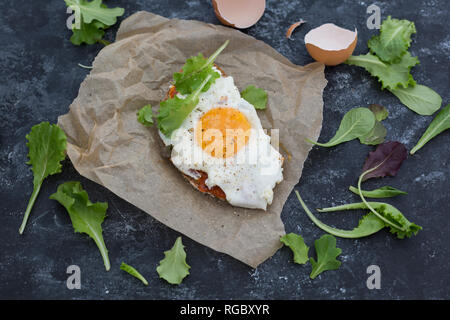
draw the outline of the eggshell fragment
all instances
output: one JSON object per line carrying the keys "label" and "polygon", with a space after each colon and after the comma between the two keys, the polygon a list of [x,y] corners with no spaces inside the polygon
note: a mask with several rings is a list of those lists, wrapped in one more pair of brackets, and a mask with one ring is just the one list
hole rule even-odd
{"label": "eggshell fragment", "polygon": [[286,32],[286,38],[291,39],[292,39],[291,36],[295,29],[299,26],[304,23],[306,23],[307,22],[302,19],[298,20],[300,21],[294,23],[290,26]]}
{"label": "eggshell fragment", "polygon": [[328,66],[333,66],[345,62],[353,52],[356,46],[357,40],[357,30],[353,31],[339,27],[331,23],[327,23],[309,31],[305,36],[305,44],[308,52],[316,61],[321,62]]}
{"label": "eggshell fragment", "polygon": [[255,24],[262,16],[265,10],[266,0],[212,0],[212,2],[216,16],[223,24],[237,28],[242,29],[247,28]]}

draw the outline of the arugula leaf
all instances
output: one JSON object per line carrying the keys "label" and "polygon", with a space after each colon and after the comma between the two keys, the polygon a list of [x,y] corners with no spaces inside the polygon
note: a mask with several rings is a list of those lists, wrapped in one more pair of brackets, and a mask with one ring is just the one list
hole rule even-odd
{"label": "arugula leaf", "polygon": [[148,285],[148,281],[133,267],[123,262],[121,263],[120,269],[126,272],[140,280],[144,285]]}
{"label": "arugula leaf", "polygon": [[189,58],[183,67],[181,72],[174,73],[173,77],[174,81],[174,85],[177,91],[182,94],[190,94],[197,90],[198,87],[201,86],[205,79],[209,76],[210,80],[204,85],[202,91],[206,92],[215,81],[216,79],[220,77],[220,73],[213,69],[214,62],[218,55],[225,49],[229,42],[228,40],[220,47],[207,59],[200,53],[196,56]]}
{"label": "arugula leaf", "polygon": [[431,115],[435,112],[440,108],[442,103],[442,99],[440,95],[430,88],[422,85],[417,84],[417,85],[406,88],[402,88],[388,89],[393,94],[406,106],[413,111],[421,115]]}
{"label": "arugula leaf", "polygon": [[381,60],[375,55],[368,53],[366,55],[350,56],[346,62],[348,65],[354,65],[365,68],[372,76],[376,76],[382,85],[382,89],[386,88],[391,89],[395,89],[399,87],[407,88],[410,85],[414,86],[416,83],[411,74],[410,71],[412,67],[419,63],[418,57],[412,57],[410,53],[406,52],[397,63],[389,64]]}
{"label": "arugula leaf", "polygon": [[137,112],[137,118],[140,123],[146,126],[152,126],[153,124],[153,117],[152,108],[150,104],[148,104],[143,107]]}
{"label": "arugula leaf", "polygon": [[115,24],[117,21],[117,17],[124,15],[124,9],[119,7],[113,8],[109,8],[99,0],[88,1],[86,0],[65,0],[66,5],[74,10],[79,10],[79,28],[74,24],[72,28],[73,34],[69,40],[75,45],[81,45],[82,43],[91,44],[98,42],[107,42],[101,39],[104,34],[104,30]]}
{"label": "arugula leaf", "polygon": [[101,202],[93,203],[89,201],[88,194],[82,187],[80,182],[74,181],[66,182],[58,186],[57,192],[51,195],[50,198],[57,201],[66,208],[71,220],[76,233],[85,233],[93,239],[100,251],[106,270],[109,271],[110,267],[110,263],[107,249],[102,234],[102,229],[101,225],[104,220],[108,206],[107,202]]}
{"label": "arugula leaf", "polygon": [[[373,208],[377,213],[385,219],[389,221],[389,223],[384,223],[384,226],[389,227],[391,233],[396,234],[399,239],[403,239],[406,235],[408,238],[416,234],[423,228],[409,221],[398,209],[391,205],[387,203],[379,202],[361,202],[359,203],[354,203],[337,206],[328,208],[318,209],[319,212],[330,212],[348,210],[364,209],[368,209]],[[383,221],[377,218],[381,224]]]}
{"label": "arugula leaf", "polygon": [[26,163],[32,165],[32,171],[34,176],[33,183],[33,191],[28,203],[22,223],[19,229],[19,234],[23,233],[32,208],[39,193],[42,183],[47,176],[62,172],[60,162],[65,159],[65,153],[67,142],[66,134],[55,124],[51,125],[47,122],[43,122],[32,127],[30,133],[26,135],[27,145],[29,151],[28,155],[29,161]]}
{"label": "arugula leaf", "polygon": [[370,213],[362,217],[359,222],[357,227],[352,230],[345,230],[331,227],[327,225],[314,216],[308,208],[302,199],[298,191],[295,191],[298,199],[302,207],[314,224],[321,229],[333,235],[344,238],[359,238],[371,235],[377,232],[385,227],[385,224],[377,216],[370,212]]}
{"label": "arugula leaf", "polygon": [[369,155],[365,162],[362,170],[365,171],[372,169],[371,173],[366,173],[362,181],[365,181],[371,178],[390,176],[395,176],[404,160],[406,159],[407,155],[407,149],[402,143],[398,142],[386,142],[377,146],[375,151],[369,153]]}
{"label": "arugula leaf", "polygon": [[373,112],[367,108],[354,108],[346,113],[341,121],[339,128],[332,139],[326,143],[322,143],[314,142],[308,139],[305,141],[324,147],[331,147],[347,141],[353,140],[353,139],[365,136],[370,133],[375,124],[375,117]]}
{"label": "arugula leaf", "polygon": [[252,85],[250,85],[244,89],[241,93],[242,98],[244,99],[255,107],[255,109],[262,110],[266,108],[267,103],[268,99],[268,95],[266,91],[260,88],[258,88]]}
{"label": "arugula leaf", "polygon": [[324,235],[319,239],[315,241],[315,248],[317,256],[317,263],[314,258],[310,257],[310,262],[312,266],[312,271],[310,275],[311,280],[315,278],[321,273],[328,270],[335,270],[339,268],[342,262],[335,259],[342,253],[342,249],[336,247],[336,238],[331,235]]}
{"label": "arugula leaf", "polygon": [[190,266],[186,262],[186,253],[183,246],[182,242],[181,237],[178,237],[173,247],[169,250],[164,252],[165,258],[160,261],[160,265],[156,269],[160,277],[164,279],[168,282],[172,284],[180,284],[182,281],[189,273]]}
{"label": "arugula leaf", "polygon": [[162,101],[160,104],[159,114],[157,115],[158,127],[161,132],[168,137],[170,137],[173,131],[179,128],[183,122],[193,109],[195,108],[199,101],[198,97],[202,90],[204,88],[211,78],[211,75],[208,75],[204,80],[200,86],[194,92],[184,99],[182,99],[176,96],[173,98]]}
{"label": "arugula leaf", "polygon": [[399,59],[402,55],[406,53],[411,43],[411,35],[416,32],[414,23],[407,20],[391,19],[391,15],[383,22],[380,29],[380,34],[371,38],[368,43],[368,46],[372,53],[376,54],[381,60],[391,63]]}
{"label": "arugula leaf", "polygon": [[309,261],[308,260],[308,254],[309,248],[305,243],[302,237],[299,235],[293,233],[289,233],[280,238],[280,241],[291,249],[294,255],[294,262],[300,264],[304,264]]}
{"label": "arugula leaf", "polygon": [[[364,197],[371,198],[385,198],[394,197],[398,195],[405,195],[408,193],[389,186],[383,186],[383,187],[369,191],[361,190],[362,193]],[[359,191],[356,187],[350,186],[349,189],[352,192],[358,195],[359,195]]]}
{"label": "arugula leaf", "polygon": [[433,120],[428,127],[425,132],[419,140],[416,146],[412,149],[410,153],[413,154],[421,148],[430,140],[442,132],[450,128],[450,104],[447,104],[437,115]]}

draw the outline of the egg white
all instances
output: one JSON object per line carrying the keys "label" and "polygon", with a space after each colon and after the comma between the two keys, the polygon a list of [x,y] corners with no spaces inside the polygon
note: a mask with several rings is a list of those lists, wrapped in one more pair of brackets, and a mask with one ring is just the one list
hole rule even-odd
{"label": "egg white", "polygon": [[[211,86],[208,91],[200,94],[198,104],[184,121],[179,129],[175,130],[169,139],[160,132],[161,137],[165,144],[172,146],[171,161],[181,172],[196,179],[200,178],[194,170],[206,172],[208,177],[205,183],[208,188],[219,186],[224,192],[229,203],[236,206],[266,210],[268,204],[272,204],[273,196],[273,188],[283,180],[282,169],[282,155],[270,145],[270,138],[263,130],[254,106],[242,98],[231,76],[225,77],[221,76]],[[210,110],[219,107],[235,108],[244,114],[251,126],[252,130],[247,144],[238,151],[234,156],[226,158],[213,157],[199,146],[195,138],[195,129],[202,116]]]}

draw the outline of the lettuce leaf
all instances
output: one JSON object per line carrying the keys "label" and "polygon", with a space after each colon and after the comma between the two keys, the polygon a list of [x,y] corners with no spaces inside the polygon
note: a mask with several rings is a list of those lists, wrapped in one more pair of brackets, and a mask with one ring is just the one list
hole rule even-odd
{"label": "lettuce leaf", "polygon": [[241,97],[251,104],[258,110],[262,110],[266,108],[268,99],[268,95],[266,91],[260,88],[258,88],[252,85],[251,85],[247,87],[241,92]]}
{"label": "lettuce leaf", "polygon": [[148,285],[148,281],[133,267],[123,262],[121,263],[120,269],[126,272],[140,280],[144,285]]}
{"label": "lettuce leaf", "polygon": [[186,262],[186,253],[183,246],[181,237],[178,237],[175,242],[174,246],[169,250],[164,252],[165,258],[161,260],[159,265],[156,269],[160,277],[164,279],[168,282],[172,284],[180,284],[183,280],[189,273],[190,266]]}
{"label": "lettuce leaf", "polygon": [[410,53],[406,52],[401,58],[399,62],[391,64],[382,61],[375,55],[368,53],[366,55],[350,56],[346,62],[348,65],[354,65],[365,68],[371,75],[377,77],[379,81],[382,85],[382,89],[386,88],[391,89],[395,89],[399,87],[407,88],[410,85],[414,86],[416,83],[411,74],[410,73],[411,68],[419,63],[418,57],[412,57]]}
{"label": "lettuce leaf", "polygon": [[430,88],[422,85],[417,84],[417,85],[404,88],[389,89],[389,91],[395,95],[403,104],[413,111],[421,115],[431,115],[435,112],[440,108],[442,103],[442,99],[440,95]]}
{"label": "lettuce leaf", "polygon": [[29,158],[28,164],[32,165],[32,171],[34,176],[33,183],[33,191],[27,206],[22,223],[18,232],[22,234],[24,230],[31,211],[35,201],[39,193],[42,183],[47,176],[62,172],[61,171],[61,161],[65,159],[66,154],[65,153],[67,142],[66,134],[55,124],[52,125],[47,122],[43,122],[32,127],[30,133],[26,135],[28,141],[27,146],[29,150],[28,156]]}
{"label": "lettuce leaf", "polygon": [[389,63],[397,62],[407,51],[410,46],[411,40],[411,35],[416,32],[415,26],[413,22],[407,20],[391,19],[391,15],[383,22],[380,29],[380,34],[371,38],[368,43],[368,46],[371,52],[376,55],[382,60]]}
{"label": "lettuce leaf", "polygon": [[97,42],[101,42],[104,34],[104,30],[115,24],[117,21],[117,17],[124,15],[124,9],[119,7],[109,8],[99,0],[88,1],[86,0],[64,0],[67,6],[70,7],[75,11],[79,10],[79,28],[77,28],[75,23],[72,28],[73,34],[69,40],[75,45],[81,45],[82,43],[93,44]]}
{"label": "lettuce leaf", "polygon": [[138,122],[139,122],[145,126],[152,126],[153,124],[153,117],[152,108],[150,104],[147,104],[139,110],[138,109],[137,116]]}
{"label": "lettuce leaf", "polygon": [[74,181],[66,182],[58,186],[57,192],[51,195],[50,199],[56,200],[66,208],[72,222],[75,233],[85,233],[93,239],[100,251],[107,272],[110,268],[110,263],[108,255],[108,251],[104,242],[101,225],[105,217],[108,206],[107,202],[100,202],[94,203],[90,202],[87,192],[82,187],[80,182]]}
{"label": "lettuce leaf", "polygon": [[311,280],[315,278],[321,273],[328,270],[335,270],[339,268],[342,262],[335,259],[342,253],[342,249],[336,247],[336,238],[331,235],[327,234],[315,241],[315,248],[317,256],[317,261],[311,257],[310,262],[312,266],[312,270],[310,276]]}
{"label": "lettuce leaf", "polygon": [[302,237],[299,235],[293,233],[289,233],[280,238],[280,241],[291,249],[294,255],[294,262],[300,264],[304,264],[309,261],[308,260],[308,254],[309,248],[305,243]]}

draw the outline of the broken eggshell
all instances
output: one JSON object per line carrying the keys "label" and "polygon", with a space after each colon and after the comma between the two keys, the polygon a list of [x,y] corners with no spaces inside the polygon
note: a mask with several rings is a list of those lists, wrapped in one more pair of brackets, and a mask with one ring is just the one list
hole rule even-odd
{"label": "broken eggshell", "polygon": [[321,62],[328,66],[334,66],[344,62],[353,52],[357,43],[357,30],[353,31],[339,27],[331,23],[327,23],[309,31],[305,36],[305,43],[307,50],[313,59],[319,62]]}
{"label": "broken eggshell", "polygon": [[262,16],[265,10],[266,0],[212,0],[212,2],[216,16],[223,24],[237,28],[242,29],[250,27],[256,23]]}

